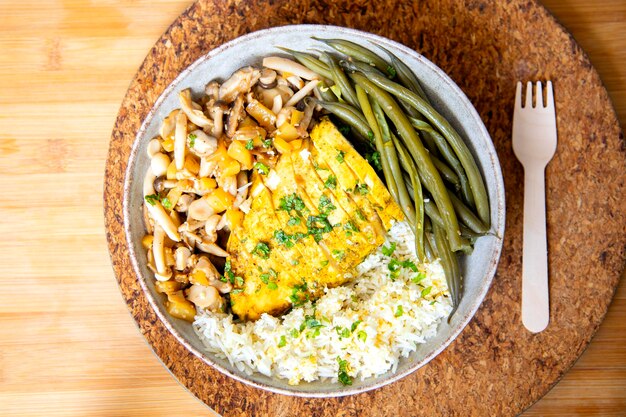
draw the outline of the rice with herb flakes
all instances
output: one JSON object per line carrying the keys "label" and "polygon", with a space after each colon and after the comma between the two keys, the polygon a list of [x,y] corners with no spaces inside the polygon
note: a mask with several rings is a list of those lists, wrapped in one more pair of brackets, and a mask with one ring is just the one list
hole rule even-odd
{"label": "rice with herb flakes", "polygon": [[439,322],[448,316],[452,309],[444,273],[439,263],[419,265],[415,256],[413,234],[406,222],[395,223],[389,231],[386,244],[370,255],[357,268],[356,279],[343,286],[325,290],[325,294],[313,304],[309,302],[278,318],[265,314],[255,322],[234,323],[231,315],[202,311],[195,317],[194,328],[208,351],[228,360],[240,370],[248,374],[255,372],[287,380],[292,386],[304,381],[310,382],[322,378],[350,385],[353,378],[363,379],[396,370],[400,357],[407,357],[417,346],[436,334]]}

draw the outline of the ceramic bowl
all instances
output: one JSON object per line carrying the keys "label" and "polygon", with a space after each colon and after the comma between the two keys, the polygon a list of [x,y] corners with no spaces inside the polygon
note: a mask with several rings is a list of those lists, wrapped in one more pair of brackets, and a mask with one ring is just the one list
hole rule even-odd
{"label": "ceramic bowl", "polygon": [[[501,251],[505,220],[505,197],[501,169],[491,138],[472,104],[458,86],[438,67],[418,53],[394,41],[368,33],[340,27],[316,25],[294,25],[258,31],[235,39],[201,57],[181,73],[164,91],[147,116],[137,134],[126,173],[124,193],[124,219],[126,236],[135,273],[152,307],[165,325],[184,346],[208,364],[235,379],[259,388],[283,394],[307,397],[325,397],[350,395],[374,389],[399,380],[423,366],[445,349],[459,334],[475,314],[488,290],[494,276]],[[465,290],[460,306],[450,322],[441,322],[437,335],[418,347],[409,357],[402,359],[396,371],[361,381],[356,378],[351,386],[322,382],[305,383],[295,386],[288,385],[286,381],[258,374],[248,375],[240,371],[226,360],[207,352],[189,323],[172,317],[165,311],[163,296],[155,291],[153,274],[147,269],[145,253],[140,241],[145,233],[142,218],[142,181],[149,164],[146,148],[149,141],[157,135],[161,121],[174,109],[179,108],[178,91],[189,88],[199,94],[212,79],[224,80],[240,67],[260,63],[264,56],[280,54],[279,46],[302,50],[324,48],[311,36],[347,39],[364,45],[379,44],[388,49],[412,68],[422,83],[423,88],[437,110],[448,119],[465,140],[474,156],[485,180],[490,201],[492,226],[490,235],[479,238],[472,254],[461,259],[461,265],[465,282]]]}

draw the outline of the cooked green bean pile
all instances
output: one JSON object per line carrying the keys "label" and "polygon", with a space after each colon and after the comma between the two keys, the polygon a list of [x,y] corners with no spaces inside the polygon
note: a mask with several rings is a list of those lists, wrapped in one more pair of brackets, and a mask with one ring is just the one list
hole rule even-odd
{"label": "cooked green bean pile", "polygon": [[455,311],[463,293],[463,283],[456,252],[470,253],[476,239],[488,232],[490,225],[489,201],[484,183],[477,165],[465,142],[445,118],[432,107],[417,78],[410,68],[389,51],[379,46],[388,56],[388,61],[361,45],[342,39],[317,39],[335,50],[339,55],[323,52],[318,57],[312,54],[284,49],[303,65],[320,75],[321,80],[316,88],[317,104],[350,127],[351,137],[361,149],[375,152],[380,162],[379,171],[394,199],[402,209],[414,232],[417,256],[423,261],[432,261],[439,258],[444,269]]}

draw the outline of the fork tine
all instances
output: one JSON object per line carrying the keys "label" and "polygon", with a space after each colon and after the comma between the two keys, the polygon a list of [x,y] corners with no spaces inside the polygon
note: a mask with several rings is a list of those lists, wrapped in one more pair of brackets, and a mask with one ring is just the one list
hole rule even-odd
{"label": "fork tine", "polygon": [[553,82],[549,81],[547,83],[547,97],[546,108],[554,108],[554,104],[553,91],[552,83]]}
{"label": "fork tine", "polygon": [[539,80],[536,84],[536,92],[535,107],[538,108],[543,108],[544,106],[543,99],[542,84]]}
{"label": "fork tine", "polygon": [[515,103],[514,105],[515,109],[522,108],[522,83],[518,81],[516,87]]}
{"label": "fork tine", "polygon": [[528,81],[525,94],[526,94],[525,104],[524,108],[532,108],[532,101],[533,93],[532,82]]}

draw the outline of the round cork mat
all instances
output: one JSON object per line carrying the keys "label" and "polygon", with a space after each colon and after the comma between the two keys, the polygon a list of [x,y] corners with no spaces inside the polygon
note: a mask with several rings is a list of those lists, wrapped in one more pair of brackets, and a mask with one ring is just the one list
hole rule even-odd
{"label": "round cork mat", "polygon": [[[185,387],[220,414],[238,416],[500,415],[516,415],[543,396],[577,360],[602,322],[617,285],[626,257],[626,200],[623,195],[626,181],[626,148],[614,110],[596,71],[572,37],[536,1],[423,0],[418,2],[350,0],[307,1],[211,0],[196,2],[180,16],[152,48],[135,77],[122,104],[111,139],[106,171],[104,197],[107,235],[114,269],[123,295],[139,327],[159,357]],[[297,23],[330,24],[370,31],[402,43],[420,52],[450,75],[473,102],[493,138],[501,162],[507,193],[507,220],[503,252],[494,282],[477,315],[454,342],[430,363],[400,381],[370,392],[344,398],[310,399],[283,396],[259,390],[226,377],[186,351],[166,329],[147,302],[131,266],[123,230],[122,209],[123,181],[131,146],[142,121],[159,95],[178,73],[206,52],[242,34],[265,28]],[[557,153],[547,169],[547,210],[551,305],[550,326],[535,336],[524,329],[520,317],[522,238],[523,170],[510,149],[515,82],[548,79],[554,82],[558,123],[559,142]]]}

